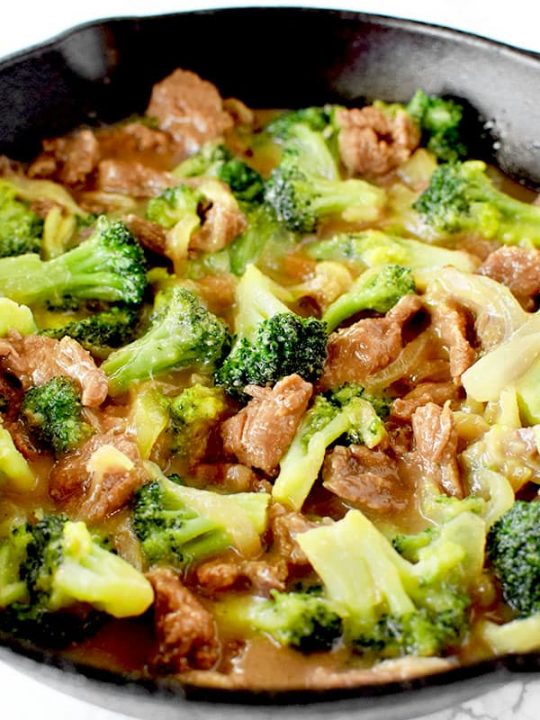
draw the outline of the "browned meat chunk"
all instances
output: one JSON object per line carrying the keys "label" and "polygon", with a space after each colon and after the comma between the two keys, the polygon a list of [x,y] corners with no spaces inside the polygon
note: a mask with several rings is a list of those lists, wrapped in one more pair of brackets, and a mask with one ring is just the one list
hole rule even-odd
{"label": "browned meat chunk", "polygon": [[397,462],[380,450],[370,450],[364,446],[352,445],[348,447],[338,446],[326,456],[323,468],[323,483],[326,488],[347,502],[361,509],[386,512],[398,511],[407,505],[405,489],[399,477]]}
{"label": "browned meat chunk", "polygon": [[247,386],[244,391],[253,397],[245,408],[222,424],[222,435],[225,451],[236,456],[242,464],[261,469],[270,474],[277,465],[293,439],[301,419],[306,409],[312,393],[312,385],[297,375],[291,375],[278,382],[273,389]]}
{"label": "browned meat chunk", "polygon": [[224,490],[231,493],[238,492],[247,492],[253,489],[258,478],[252,469],[240,464],[224,463],[204,463],[197,466],[193,471],[194,477],[205,485],[217,485]]}
{"label": "browned meat chunk", "polygon": [[202,226],[190,241],[190,249],[208,252],[215,252],[223,248],[246,229],[247,221],[236,200],[227,187],[218,181],[205,182],[204,192],[211,202],[211,206],[206,212]]}
{"label": "browned meat chunk", "polygon": [[286,563],[281,560],[273,564],[260,560],[245,560],[236,557],[229,559],[215,559],[202,564],[196,569],[196,578],[199,585],[205,593],[212,594],[223,590],[253,588],[259,593],[268,594],[271,589],[284,590],[288,572]]}
{"label": "browned meat chunk", "polygon": [[457,399],[457,388],[455,384],[450,382],[444,383],[426,382],[420,384],[403,397],[395,400],[392,406],[391,417],[404,421],[409,421],[416,410],[423,405],[431,402],[442,406],[446,401]]}
{"label": "browned meat chunk", "polygon": [[100,155],[98,142],[93,132],[87,129],[83,129],[64,137],[47,140],[43,141],[43,153],[33,162],[28,171],[29,177],[52,178],[64,184],[73,186],[83,184],[96,168]]}
{"label": "browned meat chunk", "polygon": [[361,382],[367,376],[383,368],[397,358],[402,348],[401,329],[399,325],[390,321],[386,318],[368,319],[361,320],[348,328],[337,331],[330,336],[328,344],[328,355],[320,382],[322,388],[333,388],[347,382]]}
{"label": "browned meat chunk", "polygon": [[178,69],[153,87],[151,98],[146,114],[157,119],[161,129],[169,133],[188,155],[196,152],[202,144],[220,136],[226,131],[232,128],[233,122],[231,116],[224,110],[221,96],[215,86],[189,71]]}
{"label": "browned meat chunk", "polygon": [[168,134],[137,122],[132,122],[116,127],[112,127],[98,133],[97,137],[99,144],[102,158],[126,158],[135,159],[146,164],[154,165],[158,163],[162,165],[170,165],[171,139]]}
{"label": "browned meat chunk", "polygon": [[270,522],[273,538],[273,547],[281,558],[290,566],[308,566],[309,564],[307,557],[296,540],[296,536],[313,528],[316,524],[307,519],[302,513],[292,512],[287,511],[282,505],[276,503],[271,506],[271,517]]}
{"label": "browned meat chunk", "polygon": [[163,255],[166,249],[166,235],[164,229],[159,225],[134,214],[130,214],[123,218],[124,222],[131,231],[143,246],[155,253]]}
{"label": "browned meat chunk", "polygon": [[183,584],[178,576],[169,568],[158,568],[146,574],[155,592],[154,610],[155,626],[159,647],[153,663],[161,672],[180,673],[192,669],[210,669],[216,664],[220,656],[220,649],[215,622],[211,614]]}
{"label": "browned meat chunk", "polygon": [[90,522],[97,522],[114,513],[126,504],[132,495],[145,481],[147,476],[134,438],[116,430],[111,430],[105,433],[94,435],[77,450],[67,455],[55,463],[49,475],[49,494],[54,501],[76,516]]}
{"label": "browned meat chunk", "polygon": [[394,307],[387,313],[386,318],[398,324],[402,327],[424,307],[423,300],[417,295],[413,294],[409,294],[402,297]]}
{"label": "browned meat chunk", "polygon": [[14,378],[7,377],[0,373],[0,418],[9,421],[16,420],[19,414],[20,407],[24,396],[23,390]]}
{"label": "browned meat chunk", "polygon": [[19,420],[6,420],[4,426],[10,433],[16,448],[27,460],[34,460],[41,456],[41,450],[35,446],[27,428],[23,422]]}
{"label": "browned meat chunk", "polygon": [[396,359],[402,348],[402,328],[406,321],[422,308],[422,301],[415,295],[408,295],[401,299],[397,305],[383,318],[367,318],[334,333],[330,336],[328,346],[328,356],[320,382],[321,388],[332,388],[347,382],[361,382],[368,376],[380,370]]}
{"label": "browned meat chunk", "polygon": [[452,303],[440,301],[431,310],[433,324],[439,336],[448,349],[450,364],[450,372],[453,379],[459,381],[462,374],[476,361],[476,353],[467,340],[467,320],[465,312]]}
{"label": "browned meat chunk", "polygon": [[502,247],[489,255],[477,272],[485,275],[507,286],[527,311],[535,308],[535,301],[540,293],[540,250],[517,247]]}
{"label": "browned meat chunk", "polygon": [[457,459],[457,450],[458,438],[449,402],[442,408],[434,403],[430,402],[416,410],[412,417],[412,425],[414,434],[415,448],[414,457],[422,469],[426,479],[436,482],[442,491],[452,496],[463,497],[463,491]]}
{"label": "browned meat chunk", "polygon": [[107,159],[101,161],[98,166],[97,187],[100,191],[127,195],[138,198],[152,197],[159,194],[167,188],[178,184],[178,180],[170,173],[152,168],[139,162],[134,162],[126,160]]}
{"label": "browned meat chunk", "polygon": [[97,407],[102,404],[108,394],[108,381],[104,372],[97,368],[90,354],[71,338],[65,337],[60,341],[45,337],[31,335],[25,336],[13,333],[6,339],[0,339],[0,362],[4,368],[17,377],[25,389],[34,386],[39,386],[58,376],[65,376],[74,380],[81,388],[83,405],[90,407]]}
{"label": "browned meat chunk", "polygon": [[405,111],[398,111],[393,118],[375,107],[369,106],[361,109],[340,109],[337,114],[337,120],[340,127],[339,140],[340,154],[344,164],[351,173],[369,176],[378,176],[386,174],[407,160],[419,144],[420,135],[417,127]]}

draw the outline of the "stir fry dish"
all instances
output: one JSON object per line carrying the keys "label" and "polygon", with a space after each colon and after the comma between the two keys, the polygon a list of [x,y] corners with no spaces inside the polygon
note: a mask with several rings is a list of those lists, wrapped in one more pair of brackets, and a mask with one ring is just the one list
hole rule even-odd
{"label": "stir fry dish", "polygon": [[477,158],[464,129],[464,109],[458,102],[417,91],[410,102],[253,111],[236,99],[223,99],[214,85],[180,68],[154,86],[145,115],[43,141],[43,152],[29,164],[0,159],[0,632],[1,641],[54,650],[66,658],[142,678],[175,678],[195,686],[265,690],[351,687],[418,677],[506,654],[540,650],[540,232],[540,207],[533,194]]}

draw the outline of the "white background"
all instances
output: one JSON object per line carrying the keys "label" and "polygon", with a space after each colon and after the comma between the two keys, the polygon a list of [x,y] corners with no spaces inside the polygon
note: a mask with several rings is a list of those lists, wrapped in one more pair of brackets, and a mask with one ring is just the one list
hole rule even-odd
{"label": "white background", "polygon": [[[0,22],[0,57],[48,38],[78,23],[97,18],[118,15],[143,15],[220,6],[261,5],[303,5],[349,9],[398,16],[441,24],[494,38],[511,44],[540,52],[540,5],[538,0],[429,0],[372,0],[312,2],[233,2],[202,2],[195,0],[69,0],[9,0],[9,4],[2,4],[2,16]],[[123,716],[88,706],[28,679],[0,662],[0,718],[12,720],[65,720],[122,720]],[[518,681],[503,690],[467,704],[460,708],[430,716],[429,720],[464,720],[475,717],[479,720],[537,720],[540,716],[540,680],[523,689]]]}

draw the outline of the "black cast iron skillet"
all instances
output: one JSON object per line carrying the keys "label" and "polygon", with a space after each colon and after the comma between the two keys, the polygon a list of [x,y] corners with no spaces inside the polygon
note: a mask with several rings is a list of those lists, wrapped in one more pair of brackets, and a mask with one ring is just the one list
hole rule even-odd
{"label": "black cast iron skillet", "polygon": [[[297,107],[328,102],[354,104],[366,98],[406,101],[419,86],[431,93],[458,96],[471,104],[470,124],[478,143],[471,155],[492,158],[505,172],[540,188],[540,56],[467,34],[413,22],[356,13],[294,8],[250,8],[99,21],[76,28],[49,42],[12,56],[0,63],[0,152],[17,159],[28,159],[38,151],[41,138],[59,135],[83,123],[113,122],[145,108],[152,85],[177,67],[189,68],[215,83],[224,96],[237,96],[253,107]],[[540,655],[509,657],[410,682],[329,692],[245,693],[151,685],[80,665],[66,663],[53,656],[22,647],[0,647],[0,658],[30,675],[79,698],[137,717],[164,720],[189,713],[193,720],[268,718],[276,712],[285,720],[302,716],[344,718],[360,713],[363,720],[401,720],[454,705],[517,677],[528,681],[540,666]],[[199,702],[186,704],[186,699],[196,698]]]}

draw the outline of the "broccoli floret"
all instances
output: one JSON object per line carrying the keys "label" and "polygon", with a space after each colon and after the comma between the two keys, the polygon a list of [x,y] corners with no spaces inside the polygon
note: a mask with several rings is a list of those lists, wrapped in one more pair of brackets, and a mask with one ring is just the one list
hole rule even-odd
{"label": "broccoli floret", "polygon": [[282,161],[273,171],[266,189],[266,200],[273,208],[279,221],[292,231],[307,233],[314,231],[320,222],[329,217],[340,218],[347,222],[369,222],[377,219],[385,202],[385,191],[359,179],[340,180],[336,164],[321,134],[311,131],[306,125],[298,125],[291,131],[291,135],[285,146]]}
{"label": "broccoli floret", "polygon": [[412,564],[398,554],[383,535],[360,511],[350,510],[342,521],[308,531],[298,536],[298,542],[324,584],[326,597],[338,606],[343,617],[346,640],[359,652],[368,652],[385,658],[410,654],[430,656],[441,654],[458,644],[467,628],[470,604],[469,591],[481,575],[484,556],[485,523],[475,515],[464,513],[442,528],[438,537],[420,551],[418,562]]}
{"label": "broccoli floret", "polygon": [[322,132],[333,126],[335,107],[328,105],[321,107],[310,107],[294,110],[284,112],[269,122],[265,128],[266,132],[279,139],[286,140],[299,124],[306,125],[313,131]]}
{"label": "broccoli floret", "polygon": [[463,141],[462,134],[463,107],[455,101],[428,95],[422,90],[417,91],[406,107],[407,112],[418,124],[422,132],[422,143],[443,162],[452,162],[464,158],[467,154],[467,147]]}
{"label": "broccoli floret", "polygon": [[83,522],[73,522],[62,516],[48,515],[34,524],[25,524],[14,527],[9,537],[0,542],[0,558],[5,553],[10,555],[12,577],[17,577],[21,585],[18,591],[6,605],[12,612],[12,620],[39,622],[51,613],[68,608],[78,603],[87,603],[97,609],[119,618],[143,614],[153,601],[153,591],[145,577],[120,557],[104,549],[94,540]]}
{"label": "broccoli floret", "polygon": [[492,527],[488,535],[487,550],[494,572],[500,583],[504,599],[520,618],[540,613],[540,503],[522,501],[518,500]]}
{"label": "broccoli floret", "polygon": [[253,265],[249,265],[237,287],[236,294],[235,341],[231,352],[215,375],[216,384],[222,386],[229,394],[241,397],[243,389],[247,384],[272,385],[284,377],[296,373],[309,381],[314,381],[320,376],[326,356],[327,333],[325,324],[314,317],[300,317],[289,309],[280,298],[288,299],[287,291],[268,278]]}
{"label": "broccoli floret", "polygon": [[314,403],[303,418],[292,442],[280,463],[280,472],[274,484],[272,495],[274,499],[296,510],[300,510],[316,479],[323,463],[327,447],[344,435],[348,442],[360,442],[371,448],[376,446],[385,436],[384,426],[371,404],[366,399],[352,395],[350,399],[342,401],[327,398],[321,395],[317,396]]}
{"label": "broccoli floret", "polygon": [[392,538],[392,545],[398,553],[410,562],[417,562],[419,558],[419,551],[428,546],[433,540],[436,531],[433,527],[429,527],[418,533],[412,535],[402,534],[398,534]]}
{"label": "broccoli floret", "polygon": [[237,276],[242,276],[249,264],[258,262],[261,257],[270,256],[274,259],[285,252],[291,243],[292,235],[278,223],[273,211],[265,205],[259,205],[247,212],[248,227],[242,234],[233,240],[226,250],[230,263],[230,271]]}
{"label": "broccoli floret", "polygon": [[253,629],[269,635],[279,644],[292,647],[305,653],[330,650],[342,634],[342,621],[332,603],[322,595],[306,592],[293,592],[283,593],[272,589],[269,599],[258,599],[250,604],[247,615],[247,619]]}
{"label": "broccoli floret", "polygon": [[420,196],[413,206],[420,214],[425,222],[442,237],[459,233],[474,233],[486,238],[495,240],[504,244],[524,244],[540,246],[540,207],[520,201],[498,190],[486,174],[486,164],[480,161],[467,161],[467,162],[442,165],[433,173],[429,186]]}
{"label": "broccoli floret", "polygon": [[216,174],[217,178],[228,185],[233,193],[239,201],[246,203],[259,203],[263,201],[265,188],[263,179],[261,175],[247,164],[238,158],[231,158],[219,167]]}
{"label": "broccoli floret", "polygon": [[212,555],[220,554],[230,546],[230,540],[224,528],[214,521],[201,515],[189,507],[175,493],[176,485],[170,481],[160,481],[155,480],[141,488],[136,494],[133,509],[133,527],[136,535],[140,541],[145,555],[150,564],[163,563],[179,567],[185,567]]}
{"label": "broccoli floret", "polygon": [[223,322],[205,308],[194,294],[181,287],[174,287],[157,295],[154,310],[148,331],[140,338],[112,353],[103,364],[102,368],[109,377],[110,390],[113,394],[125,391],[133,381],[145,379],[169,371],[191,367],[203,370],[212,368],[215,362],[221,358],[229,339],[228,332]]}
{"label": "broccoli floret", "polygon": [[155,478],[137,492],[133,506],[133,528],[141,543],[144,554],[150,564],[166,564],[184,568],[207,557],[220,554],[233,545],[244,554],[255,554],[261,550],[259,536],[266,528],[269,496],[264,493],[237,493],[233,495],[224,495],[180,485],[156,471]]}
{"label": "broccoli floret", "polygon": [[53,612],[42,611],[36,606],[14,603],[0,612],[0,635],[5,635],[7,640],[12,642],[14,638],[25,643],[58,650],[82,641],[91,637],[96,634],[106,621],[107,615],[102,612],[93,610],[83,606],[76,606]]}
{"label": "broccoli floret", "polygon": [[378,417],[383,421],[389,416],[392,402],[391,398],[384,394],[374,394],[366,392],[365,388],[357,383],[347,383],[326,394],[329,400],[340,407],[342,407],[355,398],[362,398],[371,404]]}
{"label": "broccoli floret", "polygon": [[199,225],[200,221],[197,212],[199,204],[203,199],[201,194],[198,190],[187,185],[180,185],[170,188],[168,188],[159,195],[149,200],[146,211],[146,215],[147,219],[162,226],[166,229],[170,229],[177,224],[180,220],[184,220],[186,226],[190,224],[195,228]]}
{"label": "broccoli floret", "polygon": [[21,417],[38,441],[53,448],[56,454],[60,454],[76,448],[91,432],[91,427],[82,419],[82,408],[79,389],[74,381],[64,376],[59,376],[53,378],[42,386],[32,388],[26,392],[21,409]]}
{"label": "broccoli floret", "polygon": [[345,320],[353,315],[362,311],[369,310],[383,314],[389,311],[404,295],[415,292],[415,285],[410,269],[397,264],[388,264],[368,269],[353,284],[350,289],[338,298],[325,312],[322,319],[326,322],[330,332]]}
{"label": "broccoli floret", "polygon": [[76,340],[86,349],[99,358],[106,358],[114,348],[124,345],[132,340],[139,317],[137,309],[131,306],[114,306],[109,309],[96,313],[89,317],[73,321],[59,327],[54,327],[41,330],[40,334],[51,338],[60,339],[67,336]]}
{"label": "broccoli floret", "polygon": [[173,174],[179,178],[195,177],[205,175],[210,175],[215,177],[217,168],[221,167],[223,164],[232,159],[233,156],[230,150],[221,142],[209,142],[202,146],[200,151],[192,155],[182,162],[173,170]]}
{"label": "broccoli floret", "polygon": [[122,302],[136,305],[142,301],[147,284],[143,250],[123,223],[101,217],[92,236],[77,247],[49,261],[41,261],[37,255],[28,254],[13,258],[0,259],[0,287],[3,294],[19,303],[32,304],[44,302],[61,303],[66,296],[78,300],[97,300],[107,302]]}
{"label": "broccoli floret", "polygon": [[475,260],[466,252],[439,247],[415,240],[387,234],[377,230],[369,230],[359,233],[339,234],[330,238],[316,241],[306,246],[306,253],[317,261],[336,261],[346,263],[358,268],[371,267],[389,263],[393,263],[408,267],[414,270],[441,267],[449,265],[465,272],[474,272],[476,268]]}
{"label": "broccoli floret", "polygon": [[222,144],[208,143],[203,147],[201,151],[181,163],[174,171],[174,175],[180,178],[199,176],[214,177],[227,184],[238,200],[247,203],[257,203],[262,201],[264,196],[264,182],[260,174],[246,163],[233,155],[229,149]]}
{"label": "broccoli floret", "polygon": [[172,399],[169,405],[169,413],[171,421],[172,443],[171,451],[187,457],[193,458],[201,455],[205,448],[210,428],[216,424],[226,408],[224,393],[220,388],[208,387],[196,384],[188,388]]}
{"label": "broccoli floret", "polygon": [[406,655],[426,657],[440,654],[444,649],[458,644],[468,624],[467,617],[471,599],[463,593],[444,586],[436,592],[428,594],[426,607],[417,607],[412,611],[401,616],[391,615],[383,615],[373,627],[354,636],[353,647],[358,653],[376,653],[379,657],[390,658]]}
{"label": "broccoli floret", "polygon": [[0,258],[22,255],[28,253],[39,253],[43,228],[43,220],[31,210],[30,204],[17,198],[17,189],[7,181],[1,180],[0,185]]}

